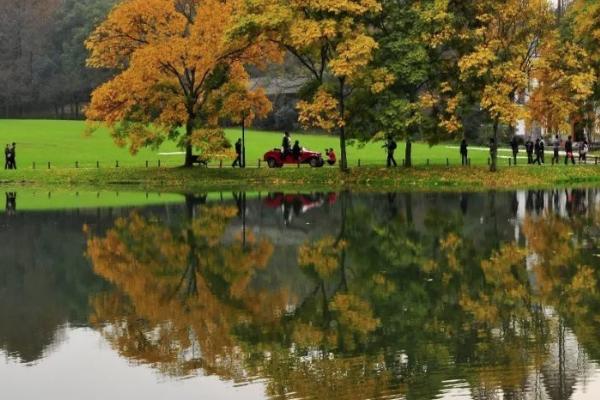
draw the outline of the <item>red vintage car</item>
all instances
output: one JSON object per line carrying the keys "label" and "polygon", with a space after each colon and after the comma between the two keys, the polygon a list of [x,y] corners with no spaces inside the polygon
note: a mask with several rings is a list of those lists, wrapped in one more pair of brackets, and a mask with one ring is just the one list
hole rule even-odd
{"label": "red vintage car", "polygon": [[305,150],[301,151],[299,158],[294,157],[292,154],[288,154],[284,159],[282,156],[282,151],[279,149],[275,149],[267,152],[264,156],[264,160],[270,168],[280,168],[287,164],[291,164],[295,165],[300,164],[308,164],[314,168],[319,168],[324,166],[324,161],[321,153]]}

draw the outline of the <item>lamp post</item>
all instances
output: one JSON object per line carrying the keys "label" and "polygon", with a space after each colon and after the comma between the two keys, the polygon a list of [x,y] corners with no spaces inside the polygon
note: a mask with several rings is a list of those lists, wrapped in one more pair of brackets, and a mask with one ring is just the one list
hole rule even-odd
{"label": "lamp post", "polygon": [[246,167],[246,157],[245,138],[245,113],[242,113],[242,150],[241,159],[242,157],[241,163],[241,167],[244,168]]}

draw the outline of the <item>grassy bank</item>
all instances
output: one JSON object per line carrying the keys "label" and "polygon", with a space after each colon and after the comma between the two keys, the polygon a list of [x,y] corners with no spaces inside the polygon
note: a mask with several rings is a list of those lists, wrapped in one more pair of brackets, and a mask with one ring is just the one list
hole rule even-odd
{"label": "grassy bank", "polygon": [[169,192],[205,192],[223,190],[259,190],[266,191],[283,190],[297,192],[316,190],[338,190],[346,188],[359,191],[466,191],[587,186],[600,186],[600,166],[561,166],[552,167],[505,167],[495,174],[489,173],[485,166],[464,167],[445,167],[441,166],[389,169],[378,167],[353,168],[349,173],[342,173],[336,168],[313,169],[309,168],[284,168],[279,170],[259,169],[205,169],[159,168],[65,169],[4,171],[0,176],[0,183],[5,190],[24,188],[58,188],[88,190],[107,190]]}
{"label": "grassy bank", "polygon": [[[85,123],[80,121],[19,120],[0,120],[0,146],[17,141],[18,167],[31,169],[36,162],[36,168],[47,168],[48,161],[53,168],[74,168],[76,162],[82,167],[95,167],[97,162],[102,167],[114,167],[118,160],[120,166],[135,167],[143,167],[147,161],[155,167],[160,159],[162,166],[174,167],[183,164],[183,156],[175,144],[168,141],[157,149],[144,149],[134,156],[129,153],[127,149],[117,147],[105,129],[100,129],[90,136],[84,135]],[[453,166],[461,162],[456,143],[441,144],[431,147],[424,143],[413,143],[413,157],[415,165],[426,165],[428,160],[431,165],[445,165],[448,160]],[[273,132],[250,130],[247,134],[247,166],[255,166],[267,150],[280,146],[282,136],[280,132]],[[353,145],[348,147],[348,157],[350,166],[362,165],[383,166],[387,158],[381,143],[370,143],[364,146]],[[326,148],[333,148],[339,151],[339,141],[337,137],[328,135],[300,133],[294,132],[293,136],[294,140],[299,140],[304,147],[322,152]],[[470,156],[473,165],[487,165],[488,149],[471,147]],[[241,135],[240,129],[227,129],[226,134],[232,143]],[[399,164],[404,156],[404,145],[400,142],[396,157]],[[500,151],[501,163],[507,164],[509,153],[508,148]],[[225,160],[224,165],[229,166],[232,160]]]}

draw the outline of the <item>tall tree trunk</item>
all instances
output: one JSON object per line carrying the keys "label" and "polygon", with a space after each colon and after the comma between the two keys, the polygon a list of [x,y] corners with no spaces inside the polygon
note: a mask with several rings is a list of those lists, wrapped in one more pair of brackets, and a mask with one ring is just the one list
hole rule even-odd
{"label": "tall tree trunk", "polygon": [[342,122],[342,126],[340,128],[340,155],[341,153],[340,167],[342,171],[348,171],[348,166],[346,148],[345,126],[344,121],[345,123],[345,92],[344,94],[345,86],[345,78],[341,77],[339,80],[339,95],[340,113],[340,117]]}
{"label": "tall tree trunk", "polygon": [[193,148],[191,138],[192,140],[193,128],[193,118],[189,117],[186,124],[185,151],[185,160],[184,167],[189,168],[193,167]]}
{"label": "tall tree trunk", "polygon": [[412,143],[409,135],[406,139],[405,154],[405,167],[409,168],[412,167]]}
{"label": "tall tree trunk", "polygon": [[496,118],[494,122],[493,129],[493,142],[490,147],[491,159],[490,168],[490,172],[496,172],[497,170],[497,164],[498,142],[498,136],[499,122],[497,118]]}

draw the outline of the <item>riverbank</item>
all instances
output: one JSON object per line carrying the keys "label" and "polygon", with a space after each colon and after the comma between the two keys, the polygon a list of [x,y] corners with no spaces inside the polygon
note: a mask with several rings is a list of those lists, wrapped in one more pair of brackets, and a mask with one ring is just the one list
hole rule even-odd
{"label": "riverbank", "polygon": [[0,171],[0,184],[5,191],[25,187],[32,188],[98,190],[116,190],[166,192],[204,192],[226,190],[253,190],[276,191],[283,190],[295,192],[324,190],[383,191],[468,191],[538,189],[564,187],[600,186],[600,166],[591,165],[563,166],[538,166],[503,167],[496,173],[491,174],[485,166],[463,167],[448,167],[438,166],[389,169],[378,167],[353,168],[347,173],[342,173],[336,168],[313,169],[309,168],[256,169],[156,168],[65,169]]}

